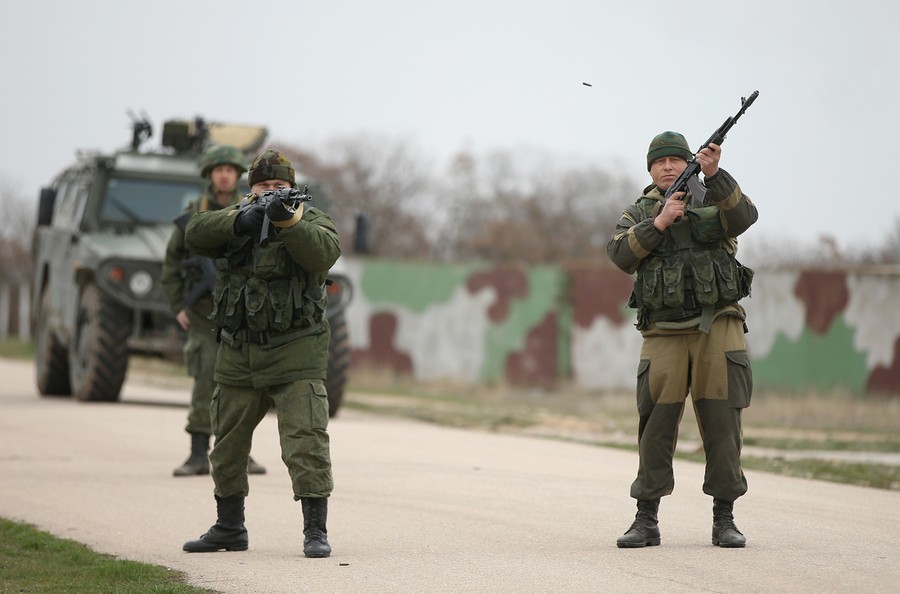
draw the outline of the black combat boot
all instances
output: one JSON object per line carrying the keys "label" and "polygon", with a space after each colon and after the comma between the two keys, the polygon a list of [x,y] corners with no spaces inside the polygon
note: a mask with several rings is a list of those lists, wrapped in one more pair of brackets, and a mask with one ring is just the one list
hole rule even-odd
{"label": "black combat boot", "polygon": [[244,496],[233,496],[222,498],[216,496],[218,517],[216,522],[208,531],[197,540],[189,541],[184,544],[183,550],[187,552],[216,552],[221,550],[230,551],[244,551],[248,549],[248,533],[244,525]]}
{"label": "black combat boot", "polygon": [[255,461],[252,457],[248,457],[248,466],[247,470],[248,474],[266,474],[266,468]]}
{"label": "black combat boot", "polygon": [[626,533],[617,539],[617,547],[622,548],[635,548],[660,545],[661,541],[657,515],[660,500],[637,500],[637,511],[634,522]]}
{"label": "black combat boot", "polygon": [[208,455],[210,439],[210,435],[202,433],[191,433],[191,452],[189,457],[180,468],[176,468],[173,472],[173,476],[185,476],[208,475],[210,471]]}
{"label": "black combat boot", "polygon": [[326,519],[328,498],[301,498],[302,509],[304,520],[304,553],[306,557],[317,558],[328,557],[332,551],[327,539]]}
{"label": "black combat boot", "polygon": [[746,546],[746,538],[737,528],[734,522],[733,511],[733,502],[718,499],[714,499],[713,512],[712,544],[720,547],[733,548],[740,548]]}

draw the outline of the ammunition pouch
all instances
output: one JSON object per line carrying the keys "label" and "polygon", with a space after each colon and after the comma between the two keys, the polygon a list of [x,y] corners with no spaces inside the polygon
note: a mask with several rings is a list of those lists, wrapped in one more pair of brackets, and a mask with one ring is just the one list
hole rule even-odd
{"label": "ammunition pouch", "polygon": [[715,309],[731,304],[749,295],[753,274],[752,269],[743,266],[721,246],[713,249],[693,248],[688,255],[678,252],[663,256],[651,255],[639,269],[629,306],[639,308],[637,328],[642,329],[651,323],[662,322],[681,322],[700,317],[705,307]]}
{"label": "ammunition pouch", "polygon": [[701,246],[722,240],[725,236],[720,217],[721,213],[720,209],[716,206],[705,206],[707,207],[691,208],[686,210],[685,217],[690,224],[692,240]]}
{"label": "ammunition pouch", "polygon": [[222,332],[223,341],[248,342],[259,344],[273,344],[271,337],[284,336],[298,337],[297,332],[322,327],[327,301],[323,275],[308,274],[292,260],[281,242],[273,242],[263,247],[256,247],[245,239],[235,242],[234,249],[216,262],[219,270],[215,291],[213,296],[214,306],[212,317]]}

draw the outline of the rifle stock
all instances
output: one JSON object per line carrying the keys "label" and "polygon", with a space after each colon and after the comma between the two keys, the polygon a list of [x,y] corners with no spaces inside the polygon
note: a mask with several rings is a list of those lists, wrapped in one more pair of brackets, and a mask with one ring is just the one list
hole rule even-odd
{"label": "rifle stock", "polygon": [[197,268],[201,273],[201,277],[199,281],[194,284],[190,292],[184,297],[184,306],[192,306],[203,296],[214,292],[216,280],[216,270],[215,265],[212,259],[204,256],[196,255],[186,259],[182,263],[182,269]]}

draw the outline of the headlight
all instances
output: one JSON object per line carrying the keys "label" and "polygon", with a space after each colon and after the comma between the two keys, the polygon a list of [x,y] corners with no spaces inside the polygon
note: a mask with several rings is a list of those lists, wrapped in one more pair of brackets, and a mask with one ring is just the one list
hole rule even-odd
{"label": "headlight", "polygon": [[349,280],[339,275],[329,276],[330,283],[327,284],[326,289],[328,296],[328,309],[335,313],[345,308],[350,302],[352,298],[352,287]]}
{"label": "headlight", "polygon": [[128,282],[129,289],[136,297],[143,297],[149,294],[153,287],[153,280],[150,274],[145,271],[137,271],[130,275]]}

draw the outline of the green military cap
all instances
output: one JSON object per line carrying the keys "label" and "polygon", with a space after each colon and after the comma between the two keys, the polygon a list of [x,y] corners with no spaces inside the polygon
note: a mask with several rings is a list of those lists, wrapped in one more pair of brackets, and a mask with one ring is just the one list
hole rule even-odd
{"label": "green military cap", "polygon": [[276,179],[289,182],[293,186],[295,183],[295,171],[290,161],[279,151],[272,149],[267,149],[256,158],[250,166],[248,183],[251,187],[255,184],[263,181]]}
{"label": "green military cap", "polygon": [[239,175],[247,170],[247,165],[246,158],[242,152],[234,146],[226,145],[213,145],[206,150],[200,159],[201,173],[202,177],[207,177],[214,168],[220,165],[231,165],[237,169]]}
{"label": "green military cap", "polygon": [[668,156],[677,156],[689,161],[694,157],[685,138],[682,134],[671,131],[665,131],[654,137],[649,146],[647,157],[647,166],[649,171],[652,164],[657,159]]}

